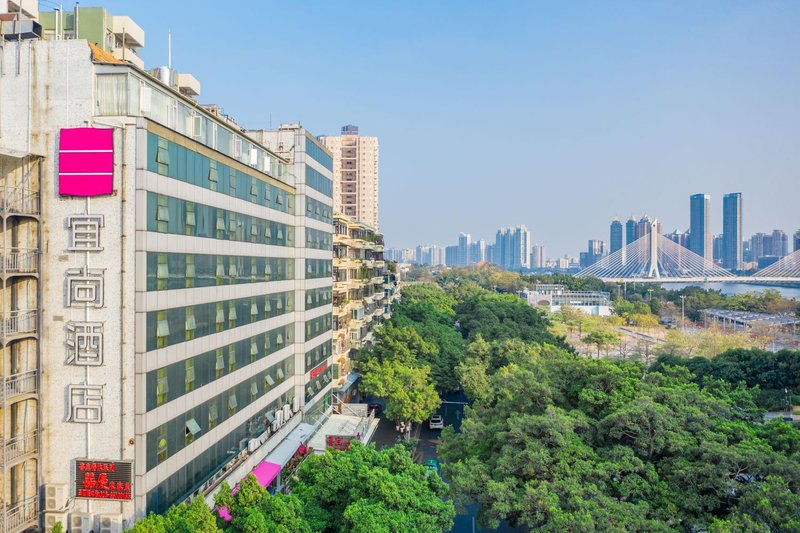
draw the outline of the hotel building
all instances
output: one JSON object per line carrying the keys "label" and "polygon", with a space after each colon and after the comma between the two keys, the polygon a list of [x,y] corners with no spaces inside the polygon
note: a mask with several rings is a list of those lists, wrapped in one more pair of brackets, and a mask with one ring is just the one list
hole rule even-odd
{"label": "hotel building", "polygon": [[297,149],[291,160],[214,109],[201,106],[180,88],[177,74],[161,68],[158,78],[84,40],[42,40],[33,38],[4,43],[0,55],[4,68],[0,92],[0,198],[3,226],[1,367],[4,390],[0,412],[3,446],[0,487],[2,531],[13,532],[62,522],[71,532],[118,531],[149,511],[159,512],[188,497],[209,495],[225,479],[233,483],[276,448],[302,421],[314,425],[328,409],[331,384],[332,245],[330,154],[301,128],[286,133]]}

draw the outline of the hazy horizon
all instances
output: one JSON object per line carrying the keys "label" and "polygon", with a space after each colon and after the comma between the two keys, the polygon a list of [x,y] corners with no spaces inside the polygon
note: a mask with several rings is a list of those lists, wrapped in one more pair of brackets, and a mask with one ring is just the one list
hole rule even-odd
{"label": "hazy horizon", "polygon": [[171,28],[173,66],[198,78],[202,85],[201,103],[217,103],[245,127],[258,129],[298,120],[316,135],[337,134],[342,124],[357,124],[362,134],[380,137],[380,222],[389,247],[455,243],[461,231],[492,241],[497,227],[525,224],[551,257],[583,251],[588,239],[607,239],[611,218],[646,214],[660,219],[665,230],[688,228],[690,193],[711,194],[712,231],[722,230],[722,194],[742,191],[744,237],[778,228],[792,235],[800,226],[795,206],[800,193],[800,31],[800,2],[709,1],[705,2],[530,3],[505,1],[477,4],[457,2],[350,3],[320,2],[236,2],[223,9],[211,2],[177,3],[109,0],[95,3],[136,21],[148,35],[142,54],[148,68],[167,63],[167,32]]}

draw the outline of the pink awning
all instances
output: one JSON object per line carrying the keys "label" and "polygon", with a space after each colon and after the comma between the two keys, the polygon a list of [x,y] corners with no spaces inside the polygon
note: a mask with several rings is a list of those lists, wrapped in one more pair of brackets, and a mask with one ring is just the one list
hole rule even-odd
{"label": "pink awning", "polygon": [[[255,477],[257,481],[262,487],[267,488],[270,484],[278,475],[281,469],[281,465],[266,461],[261,461],[251,472]],[[220,508],[218,510],[218,514],[224,521],[230,521],[232,518],[227,508]],[[233,495],[237,493],[239,489],[238,483],[232,490]]]}

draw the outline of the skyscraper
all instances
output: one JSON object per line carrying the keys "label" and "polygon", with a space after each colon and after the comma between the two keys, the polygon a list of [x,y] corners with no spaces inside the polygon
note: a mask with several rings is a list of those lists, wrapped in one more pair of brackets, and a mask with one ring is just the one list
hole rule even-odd
{"label": "skyscraper", "polygon": [[713,261],[713,246],[712,235],[710,227],[710,195],[704,194],[695,194],[690,197],[690,250],[709,261]]}
{"label": "skyscraper", "polygon": [[[361,136],[357,126],[347,125],[341,128],[341,136],[322,136],[318,139],[333,155],[334,182],[333,187],[334,209],[339,212],[367,225],[377,230],[379,226],[378,205],[379,173],[379,145],[377,137]],[[316,177],[312,174],[306,180],[313,181]]]}
{"label": "skyscraper", "polygon": [[470,248],[470,259],[469,263],[472,264],[481,262],[486,261],[486,240],[480,239],[476,241],[471,243]]}
{"label": "skyscraper", "polygon": [[723,267],[732,270],[741,270],[743,261],[742,252],[742,193],[730,193],[723,196],[723,230],[722,261]]}
{"label": "skyscraper", "polygon": [[580,254],[583,260],[580,267],[585,268],[592,265],[601,259],[605,254],[605,241],[592,239],[588,241],[587,252]]}
{"label": "skyscraper", "polygon": [[793,251],[795,252],[800,251],[800,230],[798,230],[794,233],[793,240]]}
{"label": "skyscraper", "polygon": [[633,214],[627,221],[625,225],[625,245],[629,244],[635,241],[636,237],[637,225],[638,223]]}
{"label": "skyscraper", "polygon": [[495,263],[502,267],[513,271],[530,268],[530,233],[524,225],[513,227],[502,228],[497,231],[494,252]]}
{"label": "skyscraper", "polygon": [[466,266],[471,264],[470,258],[471,246],[472,242],[471,235],[466,233],[460,233],[458,240],[458,251],[457,262],[458,266]]}
{"label": "skyscraper", "polygon": [[772,247],[772,251],[771,255],[778,257],[783,257],[788,255],[788,235],[782,230],[776,229],[772,231],[771,241]]}
{"label": "skyscraper", "polygon": [[622,224],[619,220],[615,218],[612,222],[610,228],[610,253],[613,253],[619,250],[623,247],[623,228]]}
{"label": "skyscraper", "polygon": [[545,258],[546,251],[544,245],[533,245],[532,249],[531,268],[544,268],[545,264],[546,256]]}

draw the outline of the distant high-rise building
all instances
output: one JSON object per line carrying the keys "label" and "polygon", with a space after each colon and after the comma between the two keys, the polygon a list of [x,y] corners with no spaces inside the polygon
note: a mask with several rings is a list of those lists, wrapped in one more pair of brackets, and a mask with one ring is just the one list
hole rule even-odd
{"label": "distant high-rise building", "polygon": [[689,241],[689,237],[688,233],[679,231],[676,229],[671,233],[664,235],[674,242],[688,249]]}
{"label": "distant high-rise building", "polygon": [[495,244],[491,244],[487,243],[486,248],[485,256],[485,260],[490,263],[496,263],[495,256]]}
{"label": "distant high-rise building", "polygon": [[592,239],[588,241],[587,251],[584,257],[582,268],[585,268],[592,265],[601,259],[605,254],[605,247],[606,243],[604,241]]}
{"label": "distant high-rise building", "polygon": [[636,240],[637,226],[638,222],[633,215],[626,221],[625,227],[625,245],[630,244]]}
{"label": "distant high-rise building", "polygon": [[431,264],[434,266],[441,266],[445,264],[445,251],[443,247],[436,245],[431,245]]}
{"label": "distant high-rise building", "polygon": [[704,194],[695,194],[690,197],[690,250],[710,261],[713,259],[713,248],[712,235],[710,227],[710,195]]}
{"label": "distant high-rise building", "polygon": [[[334,209],[339,212],[376,229],[379,227],[378,204],[379,172],[379,145],[377,137],[360,136],[358,126],[348,125],[341,128],[341,136],[322,136],[318,139],[333,155],[334,178],[333,183]],[[306,180],[313,183],[317,176],[313,175],[306,175]]]}
{"label": "distant high-rise building", "polygon": [[466,266],[472,263],[470,261],[470,256],[472,240],[471,235],[466,233],[460,233],[458,240],[458,253],[457,262],[458,266]]}
{"label": "distant high-rise building", "polygon": [[795,252],[800,251],[800,230],[799,230],[794,233],[793,240],[793,251]]}
{"label": "distant high-rise building", "polygon": [[470,244],[470,259],[469,263],[472,264],[481,262],[486,261],[486,240],[480,239]]}
{"label": "distant high-rise building", "polygon": [[742,193],[730,193],[723,196],[723,232],[722,255],[722,267],[732,270],[741,270],[743,261],[742,240]]}
{"label": "distant high-rise building", "polygon": [[788,236],[783,230],[775,229],[772,233],[771,237],[772,251],[771,255],[778,257],[783,257],[788,255]]}
{"label": "distant high-rise building", "polygon": [[531,268],[540,269],[545,267],[546,255],[546,251],[544,245],[535,245],[532,247],[531,262]]}
{"label": "distant high-rise building", "polygon": [[722,264],[723,252],[723,235],[714,235],[712,240],[713,258],[714,263]]}
{"label": "distant high-rise building", "polygon": [[612,222],[610,226],[610,252],[608,253],[613,253],[619,250],[623,247],[623,225],[619,220],[615,218]]}
{"label": "distant high-rise building", "polygon": [[458,245],[453,245],[445,247],[445,265],[449,267],[453,267],[458,266],[458,255],[459,249]]}
{"label": "distant high-rise building", "polygon": [[772,237],[763,233],[755,233],[750,240],[750,260],[757,263],[761,257],[772,255]]}
{"label": "distant high-rise building", "polygon": [[495,244],[494,255],[495,263],[508,270],[516,271],[530,268],[530,233],[524,225],[511,228],[502,228],[497,231]]}

